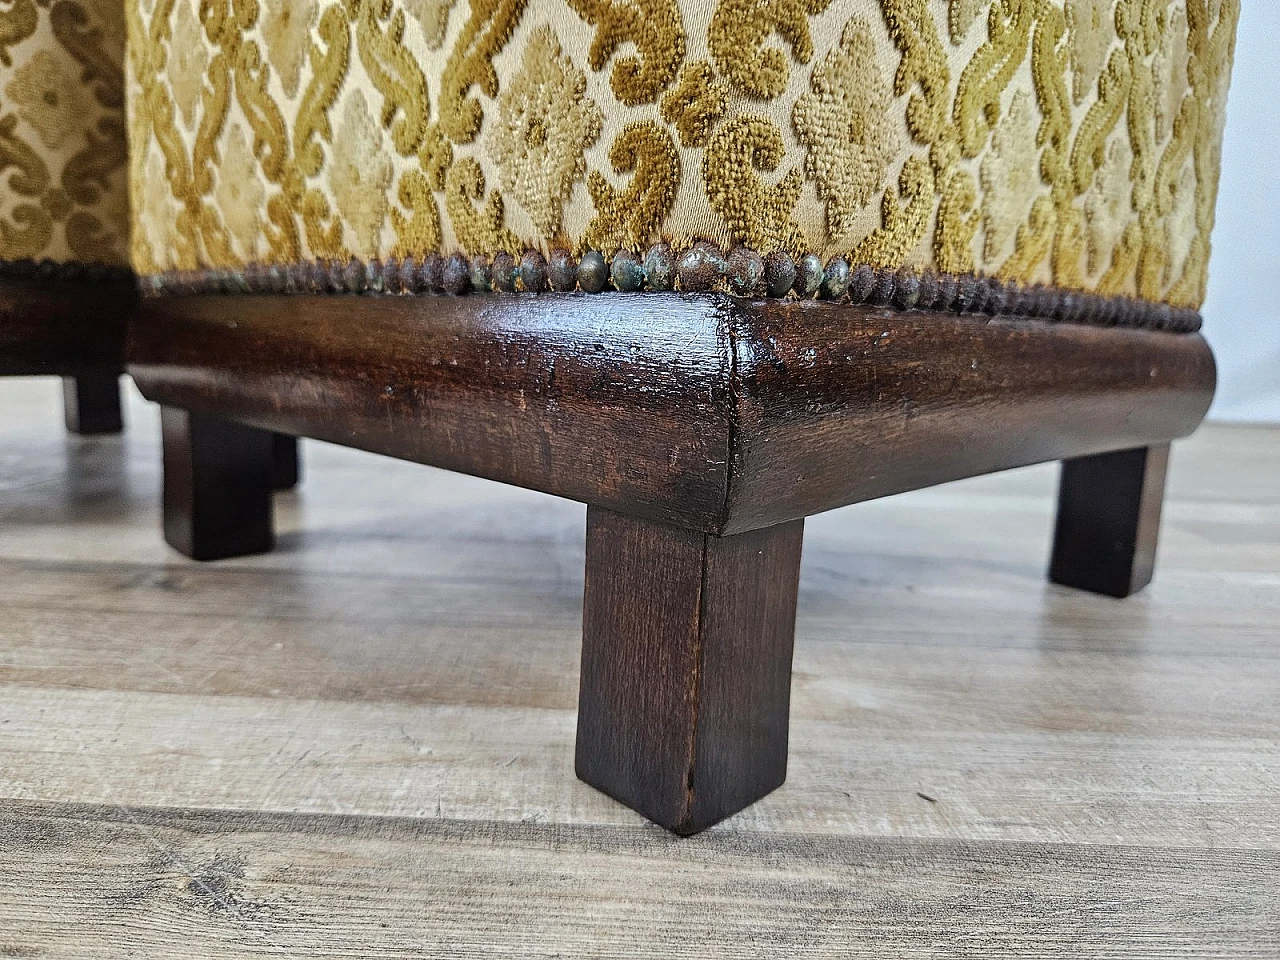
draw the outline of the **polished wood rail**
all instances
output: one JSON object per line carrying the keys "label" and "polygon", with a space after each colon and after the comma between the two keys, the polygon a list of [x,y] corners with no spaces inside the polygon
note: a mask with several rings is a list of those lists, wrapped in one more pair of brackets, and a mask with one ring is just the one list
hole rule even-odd
{"label": "polished wood rail", "polygon": [[143,301],[134,325],[129,368],[146,396],[159,402],[524,486],[634,515],[722,535],[804,517],[836,506],[1020,465],[1163,443],[1191,432],[1207,412],[1215,381],[1213,358],[1202,337],[809,303],[742,302],[716,295],[549,295],[460,297],[230,296],[156,298]]}

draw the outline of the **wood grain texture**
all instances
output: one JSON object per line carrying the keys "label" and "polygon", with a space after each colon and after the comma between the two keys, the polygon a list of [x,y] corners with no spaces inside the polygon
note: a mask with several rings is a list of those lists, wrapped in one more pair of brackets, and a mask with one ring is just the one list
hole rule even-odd
{"label": "wood grain texture", "polygon": [[1025,464],[1165,442],[1194,430],[1208,408],[1216,374],[1202,337],[805,302],[749,302],[716,295],[552,295],[512,297],[193,296],[147,299],[141,306],[131,331],[130,368],[145,395],[159,402],[525,486],[624,513],[715,534],[736,533],[814,514],[841,505]]}
{"label": "wood grain texture", "polygon": [[148,398],[298,436],[308,436],[592,502],[670,523],[709,524],[722,508],[728,469],[727,370],[730,361],[719,299],[679,296],[632,311],[610,309],[616,298],[529,295],[520,297],[360,298],[332,296],[260,297],[185,297],[143,301],[131,333],[130,367]]}
{"label": "wood grain texture", "polygon": [[1063,464],[1059,488],[1058,509],[1050,568],[1050,579],[1056,583],[1124,599],[1152,582],[1169,453],[1168,444],[1069,460]]}
{"label": "wood grain texture", "polygon": [[1280,853],[1232,849],[1189,851],[1142,847],[940,842],[890,838],[825,838],[819,843],[797,835],[714,833],[683,841],[644,828],[507,823],[37,804],[0,801],[0,852],[10,866],[0,877],[0,951],[9,956],[166,956],[175,960],[241,957],[565,957],[675,958],[946,957],[1202,957],[1271,959],[1280,945]]}
{"label": "wood grain texture", "polygon": [[[276,500],[280,546],[273,554],[201,566],[178,559],[158,535],[158,411],[133,401],[123,437],[65,438],[54,379],[0,382],[0,798],[0,832],[27,834],[0,853],[0,944],[49,957],[443,956],[802,957],[1276,957],[1276,855],[1280,848],[1280,643],[1280,430],[1209,426],[1179,445],[1170,467],[1158,579],[1125,604],[1043,582],[1058,468],[1046,464],[862,504],[807,520],[797,616],[788,780],[778,791],[693,839],[679,841],[572,777],[583,593],[583,508],[574,503],[324,444],[310,447],[307,485]],[[231,911],[193,892],[223,884]]]}
{"label": "wood grain texture", "polygon": [[753,803],[782,784],[786,776],[792,657],[803,521],[723,538],[588,508],[583,641],[576,762],[578,776],[677,834],[694,834]]}
{"label": "wood grain texture", "polygon": [[118,374],[122,371],[126,320],[137,296],[133,281],[77,283],[0,277],[0,376],[31,375]]}
{"label": "wood grain texture", "polygon": [[730,533],[835,507],[1018,466],[1161,442],[1188,435],[1202,421],[1213,396],[1217,376],[1211,352],[1200,336],[956,317],[913,311],[830,308],[816,302],[779,302],[744,305],[734,337],[737,408],[732,478],[723,530]]}

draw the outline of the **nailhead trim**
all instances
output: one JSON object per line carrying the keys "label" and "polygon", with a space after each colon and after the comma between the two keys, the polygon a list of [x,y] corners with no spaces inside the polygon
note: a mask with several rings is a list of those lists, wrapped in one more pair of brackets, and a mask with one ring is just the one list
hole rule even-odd
{"label": "nailhead trim", "polygon": [[30,279],[54,282],[124,283],[133,281],[135,275],[127,268],[80,261],[56,261],[49,259],[36,260],[25,258],[14,260],[0,260],[0,279]]}
{"label": "nailhead trim", "polygon": [[[1011,316],[1049,321],[1191,333],[1202,328],[1199,312],[1143,300],[1008,283],[997,278],[879,269],[834,257],[825,264],[812,252],[797,260],[778,250],[764,255],[740,246],[726,255],[714,244],[701,239],[679,255],[666,243],[655,245],[642,257],[631,251],[619,251],[611,261],[594,249],[576,260],[568,250],[556,249],[548,257],[529,249],[517,259],[507,252],[490,257],[436,254],[381,261],[315,261],[284,265],[250,264],[239,270],[172,271],[138,278],[144,296],[252,293],[341,293],[370,295],[465,294],[473,292],[532,292],[678,290],[689,292],[721,291],[744,297],[808,299],[976,315]],[[0,275],[40,276],[47,262],[19,268],[23,261],[0,263]],[[73,264],[51,264],[69,277],[77,269],[128,277],[128,271]]]}

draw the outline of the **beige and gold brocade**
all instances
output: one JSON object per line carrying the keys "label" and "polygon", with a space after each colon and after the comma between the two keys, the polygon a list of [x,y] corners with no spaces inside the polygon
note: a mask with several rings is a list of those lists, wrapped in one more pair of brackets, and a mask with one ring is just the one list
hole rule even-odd
{"label": "beige and gold brocade", "polygon": [[663,239],[680,248],[699,238],[888,267],[987,276],[1198,307],[1203,297],[1239,0],[129,0],[128,94],[134,266],[141,273],[347,257],[370,259],[445,252],[641,250]]}
{"label": "beige and gold brocade", "polygon": [[127,266],[129,218],[124,109],[125,12],[120,0],[3,0],[0,4],[0,261],[43,260]]}

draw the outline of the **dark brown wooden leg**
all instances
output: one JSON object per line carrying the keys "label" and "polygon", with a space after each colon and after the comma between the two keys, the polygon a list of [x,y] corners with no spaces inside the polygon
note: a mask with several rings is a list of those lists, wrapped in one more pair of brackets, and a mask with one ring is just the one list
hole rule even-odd
{"label": "dark brown wooden leg", "polygon": [[1067,460],[1063,462],[1050,577],[1053,582],[1115,597],[1126,597],[1144,588],[1152,579],[1169,450],[1168,444]]}
{"label": "dark brown wooden leg", "polygon": [[123,428],[119,375],[115,373],[101,374],[89,374],[63,378],[64,396],[64,413],[67,430],[82,435],[118,434]]}
{"label": "dark brown wooden leg", "polygon": [[272,433],[273,455],[272,486],[276,491],[290,490],[296,487],[300,480],[299,442],[296,437],[285,434]]}
{"label": "dark brown wooden leg", "polygon": [[272,513],[273,433],[172,407],[162,408],[164,467],[164,537],[174,548],[196,560],[211,560],[267,552],[274,544]]}
{"label": "dark brown wooden leg", "polygon": [[683,835],[694,834],[758,800],[782,784],[786,772],[791,669],[803,520],[723,538],[593,508],[588,509],[583,651],[576,764],[578,777],[665,827]]}

